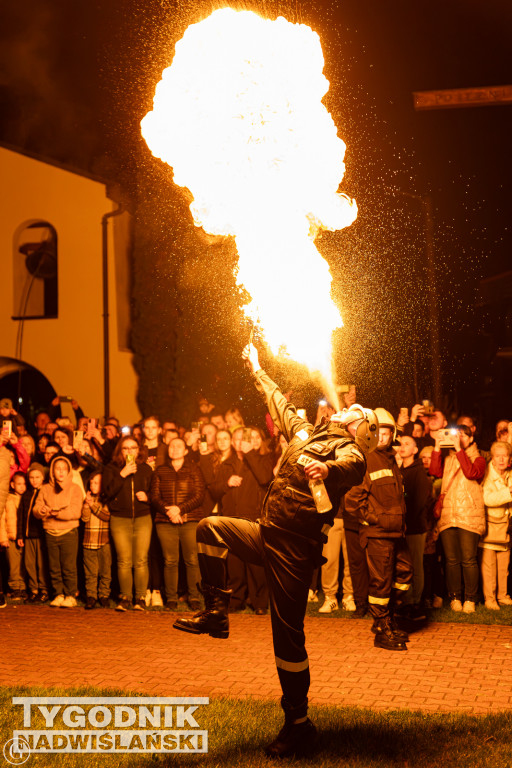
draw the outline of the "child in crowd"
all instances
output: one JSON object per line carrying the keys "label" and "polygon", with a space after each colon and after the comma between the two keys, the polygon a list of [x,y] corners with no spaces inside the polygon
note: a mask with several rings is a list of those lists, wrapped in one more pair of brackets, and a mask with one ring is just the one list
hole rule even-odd
{"label": "child in crowd", "polygon": [[23,548],[18,545],[17,540],[17,523],[18,509],[22,495],[26,492],[26,478],[23,472],[18,471],[11,477],[10,488],[10,492],[7,498],[5,510],[5,526],[7,537],[9,541],[9,547],[7,551],[9,566],[9,577],[8,584],[11,594],[13,602],[22,602],[26,595],[25,590],[23,556]]}
{"label": "child in crowd", "polygon": [[24,562],[29,591],[29,602],[38,602],[45,603],[48,599],[48,564],[42,520],[35,517],[33,513],[34,505],[45,479],[45,469],[40,463],[32,463],[28,471],[28,488],[22,496],[18,510],[17,540],[18,546],[24,548]]}
{"label": "child in crowd", "polygon": [[107,607],[109,603],[112,558],[109,531],[110,512],[101,499],[101,486],[102,474],[96,471],[89,479],[86,497],[83,503],[81,518],[85,524],[83,544],[83,555],[86,585],[86,609],[94,609],[98,600],[102,607]]}
{"label": "child in crowd", "polygon": [[73,482],[72,465],[68,458],[57,455],[50,467],[50,482],[43,485],[34,506],[34,515],[43,521],[49,562],[51,583],[55,596],[50,604],[54,607],[76,608],[77,578],[78,529],[81,512],[83,496],[79,486]]}

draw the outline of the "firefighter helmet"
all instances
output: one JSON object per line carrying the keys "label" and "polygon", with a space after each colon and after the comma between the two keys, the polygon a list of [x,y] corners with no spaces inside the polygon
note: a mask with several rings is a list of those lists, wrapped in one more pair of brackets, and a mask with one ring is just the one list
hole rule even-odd
{"label": "firefighter helmet", "polygon": [[336,413],[331,416],[331,421],[342,426],[347,427],[351,424],[355,426],[355,443],[366,452],[371,452],[377,447],[379,436],[379,422],[375,412],[370,409],[365,408],[358,404],[353,404],[348,409],[344,409]]}
{"label": "firefighter helmet", "polygon": [[392,441],[396,440],[396,423],[391,413],[382,407],[375,408],[375,413],[378,419],[379,425],[381,427],[387,427],[391,429],[392,433]]}

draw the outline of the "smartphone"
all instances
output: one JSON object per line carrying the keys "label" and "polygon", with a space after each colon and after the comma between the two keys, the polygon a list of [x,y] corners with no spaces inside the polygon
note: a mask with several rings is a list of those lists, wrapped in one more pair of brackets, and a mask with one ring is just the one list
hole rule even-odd
{"label": "smartphone", "polygon": [[77,430],[73,432],[73,449],[77,451],[79,447],[83,441],[84,437],[84,432],[81,430]]}
{"label": "smartphone", "polygon": [[61,403],[71,403],[74,399],[73,397],[69,396],[59,396],[59,399]]}
{"label": "smartphone", "polygon": [[194,431],[200,431],[202,423],[200,422],[192,422],[191,426],[191,430]]}
{"label": "smartphone", "polygon": [[122,436],[123,435],[130,435],[131,433],[131,428],[128,426],[123,426],[121,429]]}
{"label": "smartphone", "polygon": [[2,436],[8,439],[11,437],[12,433],[12,422],[9,420],[4,420],[2,423]]}
{"label": "smartphone", "polygon": [[400,410],[400,415],[404,416],[408,418],[408,408],[406,407],[401,407]]}
{"label": "smartphone", "polygon": [[200,439],[201,443],[205,445],[207,444],[207,436],[204,434],[202,434]]}
{"label": "smartphone", "polygon": [[130,453],[126,455],[126,464],[134,464],[135,462],[135,454],[131,453]]}

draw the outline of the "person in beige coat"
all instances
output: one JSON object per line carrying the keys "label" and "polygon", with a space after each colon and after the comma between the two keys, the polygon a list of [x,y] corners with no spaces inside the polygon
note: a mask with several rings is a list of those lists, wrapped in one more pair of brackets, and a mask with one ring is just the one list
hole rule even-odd
{"label": "person in beige coat", "polygon": [[[458,425],[451,436],[453,447],[443,464],[440,447],[441,435],[437,433],[435,448],[431,456],[430,473],[436,477],[442,477],[441,495],[445,494],[438,528],[446,557],[446,580],[451,609],[455,611],[474,612],[477,598],[479,581],[479,571],[477,559],[478,542],[486,527],[482,483],[486,470],[486,462],[479,452],[470,428],[465,425]],[[464,602],[462,605],[462,592],[464,588]]]}
{"label": "person in beige coat", "polygon": [[[10,462],[11,452],[4,446],[5,440],[0,439],[0,549],[6,549],[9,545],[5,524],[5,509],[7,498],[9,492],[10,472]],[[3,590],[2,577],[0,567],[0,608],[6,607],[6,602]]]}
{"label": "person in beige coat", "polygon": [[46,537],[51,583],[56,596],[50,604],[55,607],[76,607],[77,579],[78,530],[82,507],[82,491],[73,479],[71,462],[66,457],[58,456],[51,462],[49,483],[43,485],[35,503],[33,512],[34,516],[42,519]]}
{"label": "person in beige coat", "polygon": [[512,599],[507,593],[507,584],[511,545],[509,529],[512,513],[512,472],[509,468],[512,451],[512,446],[505,442],[495,442],[491,447],[491,459],[484,480],[483,489],[486,517],[486,530],[479,543],[481,550],[481,571],[486,609],[499,610],[500,605],[512,605]]}

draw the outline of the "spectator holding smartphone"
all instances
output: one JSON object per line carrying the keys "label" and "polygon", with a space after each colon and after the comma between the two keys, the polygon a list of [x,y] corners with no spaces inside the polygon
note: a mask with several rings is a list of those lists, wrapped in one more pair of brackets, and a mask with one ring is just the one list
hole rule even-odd
{"label": "spectator holding smartphone", "polygon": [[120,439],[114,451],[111,463],[106,466],[103,475],[103,485],[104,497],[110,512],[110,529],[116,552],[120,593],[116,610],[125,611],[132,606],[133,592],[135,588],[134,609],[145,610],[146,606],[145,599],[148,583],[148,553],[150,544],[152,527],[149,499],[152,470],[146,462],[145,448],[141,447],[133,437],[128,435]]}
{"label": "spectator holding smartphone", "polygon": [[[435,448],[431,455],[430,474],[443,479],[441,493],[444,494],[441,514],[438,526],[446,558],[446,580],[451,609],[457,612],[471,613],[475,611],[478,589],[479,572],[477,560],[478,541],[486,526],[482,484],[486,469],[485,459],[481,457],[469,426],[461,425],[455,430],[452,436],[453,448],[443,463],[441,448],[443,437],[441,429],[436,432],[435,441]],[[464,588],[464,601],[461,600]]]}

